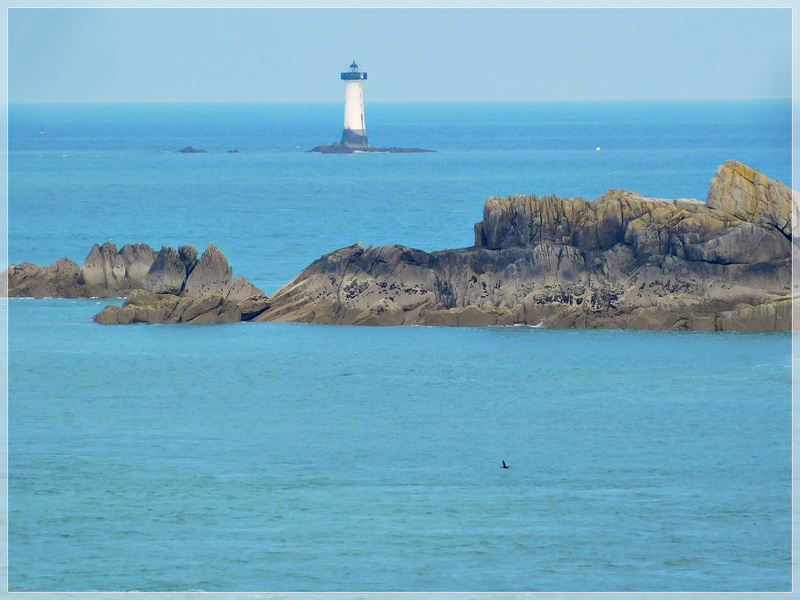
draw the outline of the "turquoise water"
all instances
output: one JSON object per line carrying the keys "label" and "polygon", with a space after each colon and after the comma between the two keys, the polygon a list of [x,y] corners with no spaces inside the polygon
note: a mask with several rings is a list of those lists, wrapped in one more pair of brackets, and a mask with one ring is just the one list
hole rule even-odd
{"label": "turquoise water", "polygon": [[[9,308],[9,584],[14,590],[281,591],[787,591],[791,589],[791,343],[790,335],[548,330],[539,328],[368,328],[266,323],[224,325],[102,327],[90,322],[106,301],[11,299]],[[372,144],[432,147],[436,155],[308,155],[303,150],[338,138],[339,105],[11,106],[9,141],[10,262],[48,263],[66,254],[81,262],[94,242],[219,245],[238,272],[270,293],[320,254],[352,242],[402,243],[430,250],[469,245],[486,195],[524,192],[593,196],[623,186],[651,196],[702,198],[715,168],[734,157],[788,183],[791,163],[788,102],[529,105],[378,105],[366,107]],[[190,144],[210,154],[181,155],[168,152]]]}

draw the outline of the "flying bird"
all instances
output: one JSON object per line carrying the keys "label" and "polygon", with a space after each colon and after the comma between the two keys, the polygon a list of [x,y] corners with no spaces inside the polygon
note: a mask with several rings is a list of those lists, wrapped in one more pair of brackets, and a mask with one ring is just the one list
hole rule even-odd
{"label": "flying bird", "polygon": [[502,462],[502,468],[507,469],[509,468],[508,464],[507,466],[504,460]]}

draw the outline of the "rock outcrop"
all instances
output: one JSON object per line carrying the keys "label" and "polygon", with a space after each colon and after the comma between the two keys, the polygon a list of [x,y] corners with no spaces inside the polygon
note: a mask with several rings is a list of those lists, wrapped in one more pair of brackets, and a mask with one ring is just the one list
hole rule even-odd
{"label": "rock outcrop", "polygon": [[156,294],[168,294],[179,295],[183,289],[189,270],[178,250],[168,246],[163,246],[151,264],[140,288]]}
{"label": "rock outcrop", "polygon": [[7,273],[8,297],[50,297],[86,298],[97,297],[128,297],[124,306],[108,306],[94,319],[101,323],[124,323],[139,322],[162,323],[185,322],[225,322],[252,319],[268,308],[269,302],[264,293],[241,275],[233,279],[233,271],[223,253],[211,243],[199,258],[195,246],[183,245],[176,249],[164,245],[159,252],[144,244],[125,245],[118,251],[113,243],[93,246],[82,267],[67,257],[42,268],[29,263],[10,265]]}
{"label": "rock outcrop", "polygon": [[6,273],[7,288],[5,293],[10,297],[34,297],[38,298],[57,297],[91,297],[84,294],[85,284],[78,284],[78,279],[81,273],[81,267],[74,261],[65,257],[48,266],[40,267],[27,261],[16,265],[11,263]]}
{"label": "rock outcrop", "polygon": [[202,149],[194,149],[191,145],[180,150],[177,150],[176,153],[207,153],[207,151]]}
{"label": "rock outcrop", "polygon": [[373,325],[464,325],[521,324],[557,327],[766,331],[791,329],[791,257],[797,248],[791,241],[792,190],[736,161],[726,161],[712,178],[706,202],[692,199],[669,200],[645,198],[631,191],[613,190],[596,199],[519,196],[487,199],[482,220],[475,225],[475,247],[429,253],[402,246],[363,247],[361,243],[332,252],[313,263],[271,297],[271,308],[254,319]]}
{"label": "rock outcrop", "polygon": [[223,253],[213,245],[209,246],[187,275],[183,290],[184,295],[195,297],[206,296],[227,296],[233,285],[233,270],[229,267],[227,259]]}
{"label": "rock outcrop", "polygon": [[388,147],[355,147],[341,144],[337,142],[330,145],[325,144],[321,144],[306,152],[310,152],[329,154],[377,153],[432,153],[437,151],[418,148]]}
{"label": "rock outcrop", "polygon": [[119,252],[114,244],[106,243],[101,246],[95,245],[90,252],[83,264],[78,282],[92,289],[107,289],[109,294],[142,287],[146,276],[156,256],[155,252],[151,247],[144,244],[125,245]]}
{"label": "rock outcrop", "polygon": [[125,245],[119,252],[112,243],[94,247],[82,267],[66,257],[44,268],[28,263],[10,265],[7,275],[9,296],[58,297],[128,297],[123,306],[108,306],[94,318],[97,323],[195,323],[247,321],[280,321],[372,325],[525,325],[555,327],[730,331],[790,331],[792,323],[792,258],[799,253],[792,217],[799,217],[797,197],[788,187],[736,161],[726,161],[712,178],[706,200],[645,198],[634,192],[613,189],[595,200],[519,195],[485,200],[483,219],[474,226],[475,244],[471,247],[430,253],[400,245],[363,248],[361,242],[326,255],[315,261],[269,298],[242,276],[234,278],[224,254],[210,243],[201,257],[194,246],[164,247],[158,252],[143,244]]}
{"label": "rock outcrop", "polygon": [[242,312],[237,302],[218,296],[181,297],[171,294],[156,294],[142,290],[132,290],[122,307],[108,306],[93,318],[95,322],[102,324],[159,323],[167,324],[176,323],[223,323],[242,321]]}

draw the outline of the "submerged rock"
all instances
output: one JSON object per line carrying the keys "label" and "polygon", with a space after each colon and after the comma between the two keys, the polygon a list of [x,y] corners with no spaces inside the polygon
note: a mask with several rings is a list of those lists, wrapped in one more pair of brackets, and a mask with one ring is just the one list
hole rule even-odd
{"label": "submerged rock", "polygon": [[429,253],[399,245],[365,249],[361,243],[329,253],[313,263],[270,297],[270,308],[254,319],[372,325],[539,325],[551,327],[605,327],[612,328],[770,331],[791,329],[791,257],[798,250],[791,240],[792,190],[734,160],[720,166],[710,185],[707,202],[691,199],[668,200],[642,197],[634,192],[613,189],[597,199],[522,196],[487,199],[482,220],[475,225],[475,247]]}

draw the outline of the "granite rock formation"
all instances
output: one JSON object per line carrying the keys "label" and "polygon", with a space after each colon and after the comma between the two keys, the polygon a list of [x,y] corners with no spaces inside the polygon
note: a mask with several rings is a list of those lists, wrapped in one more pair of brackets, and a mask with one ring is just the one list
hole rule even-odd
{"label": "granite rock formation", "polygon": [[168,246],[163,246],[151,264],[140,288],[156,294],[180,294],[184,286],[189,271],[178,250]]}
{"label": "granite rock formation", "polygon": [[81,268],[74,260],[64,257],[54,263],[43,267],[27,262],[9,265],[5,278],[7,284],[6,295],[10,297],[33,297],[37,298],[60,297],[72,298],[91,297],[85,293],[86,288],[85,284],[78,284],[78,279],[81,274]]}
{"label": "granite rock formation", "polygon": [[227,296],[233,284],[233,270],[229,267],[227,259],[223,253],[210,243],[206,250],[191,270],[187,274],[182,293],[187,296],[193,297],[208,296]]}
{"label": "granite rock formation", "polygon": [[101,246],[95,245],[85,260],[78,278],[78,283],[84,284],[87,288],[104,289],[110,293],[119,292],[142,286],[151,264],[156,256],[155,252],[151,247],[144,244],[124,245],[119,252],[114,244],[106,243]]}
{"label": "granite rock formation", "polygon": [[176,249],[166,245],[158,252],[144,244],[125,245],[118,251],[113,243],[93,246],[82,267],[67,257],[43,268],[27,263],[10,265],[7,273],[8,295],[12,297],[58,297],[79,298],[102,297],[128,297],[124,306],[107,306],[94,320],[103,323],[155,322],[226,322],[253,318],[270,306],[265,294],[241,275],[235,278],[224,254],[210,243],[201,257],[194,246],[184,245]]}
{"label": "granite rock formation", "polygon": [[613,189],[596,199],[525,196],[491,197],[485,202],[483,220],[475,224],[475,246],[429,253],[399,245],[365,249],[361,243],[327,254],[310,265],[271,297],[270,308],[254,319],[372,325],[501,325],[522,324],[551,327],[769,331],[791,329],[791,258],[797,248],[792,242],[793,193],[789,188],[736,161],[726,161],[712,178],[706,201],[645,198],[634,192]]}
{"label": "granite rock formation", "polygon": [[209,295],[190,297],[181,297],[171,294],[158,294],[136,289],[129,294],[123,306],[109,305],[92,319],[99,324],[161,323],[165,324],[178,323],[216,323],[237,322],[242,320],[242,312],[237,302],[230,300],[219,295]]}

